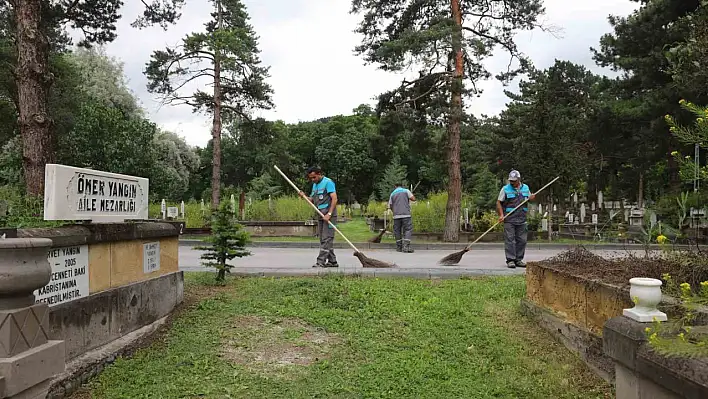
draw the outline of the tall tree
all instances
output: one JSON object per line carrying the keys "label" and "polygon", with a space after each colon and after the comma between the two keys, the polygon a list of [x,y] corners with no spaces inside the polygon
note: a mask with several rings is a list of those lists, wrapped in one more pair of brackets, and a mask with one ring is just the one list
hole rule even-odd
{"label": "tall tree", "polygon": [[[687,39],[701,0],[663,0],[659,1],[641,1],[641,6],[628,17],[609,16],[609,21],[614,31],[601,37],[599,49],[593,49],[595,61],[601,66],[610,67],[623,73],[620,79],[613,83],[612,96],[616,101],[609,103],[604,116],[608,118],[607,126],[614,126],[613,121],[624,121],[623,129],[614,129],[607,132],[603,138],[608,141],[634,145],[613,146],[614,151],[606,155],[615,161],[615,176],[618,183],[632,181],[633,190],[623,189],[623,194],[642,200],[645,183],[646,171],[665,161],[669,166],[669,180],[675,188],[679,184],[678,169],[669,153],[681,145],[676,139],[666,133],[668,128],[663,118],[668,112],[683,122],[689,121],[692,116],[679,108],[679,100],[683,98],[700,103],[704,101],[705,86],[678,84],[672,77],[671,66],[666,57],[666,51]],[[614,137],[608,137],[609,133],[614,133]],[[631,152],[624,151],[629,147]]]}
{"label": "tall tree", "polygon": [[[205,112],[212,115],[212,208],[217,209],[220,199],[221,173],[221,142],[222,120],[249,119],[248,114],[255,109],[269,109],[274,106],[271,99],[272,89],[266,81],[269,75],[267,67],[262,66],[259,56],[258,39],[249,21],[249,16],[241,0],[212,0],[215,10],[212,14],[212,20],[206,23],[204,32],[188,34],[183,40],[181,46],[154,52],[144,72],[149,80],[148,91],[161,95],[165,103],[176,105],[184,104],[193,107],[194,112]],[[186,86],[201,79],[211,80],[212,92],[208,93],[199,89],[189,95],[179,91]]]}
{"label": "tall tree", "polygon": [[[458,241],[461,199],[460,128],[464,116],[463,96],[480,93],[476,82],[492,76],[482,61],[491,55],[495,47],[500,46],[510,53],[511,58],[520,60],[520,67],[524,67],[527,63],[514,42],[516,31],[538,27],[537,18],[545,11],[540,0],[352,0],[352,12],[364,14],[356,31],[364,36],[363,43],[355,49],[369,63],[378,64],[382,70],[401,71],[411,66],[418,66],[420,77],[412,81],[404,80],[400,88],[383,96],[383,100],[400,107],[427,108],[428,118],[447,125],[448,193],[444,234],[444,241]],[[507,81],[518,73],[520,69],[511,69],[511,62],[510,68],[496,77]]]}
{"label": "tall tree", "polygon": [[[115,25],[120,17],[120,10],[123,4],[122,0],[109,0],[102,2],[91,0],[1,0],[0,10],[8,10],[14,23],[12,31],[16,53],[15,78],[17,83],[18,111],[18,122],[23,144],[23,166],[27,194],[42,195],[44,188],[44,166],[53,161],[55,140],[53,132],[53,122],[48,107],[49,92],[54,79],[49,67],[49,56],[52,44],[48,35],[50,31],[67,25],[84,33],[84,38],[79,44],[84,45],[108,43],[116,38]],[[151,3],[143,2],[145,6],[143,14],[134,21],[133,26],[142,27],[154,24],[160,24],[164,27],[180,18],[178,11],[185,0],[155,0]]]}

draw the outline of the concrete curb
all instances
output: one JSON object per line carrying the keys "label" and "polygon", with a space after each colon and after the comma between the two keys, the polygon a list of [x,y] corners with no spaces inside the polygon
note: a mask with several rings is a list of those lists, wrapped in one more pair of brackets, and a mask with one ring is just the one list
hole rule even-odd
{"label": "concrete curb", "polygon": [[[534,250],[567,250],[581,245],[589,250],[619,251],[628,250],[642,250],[646,247],[640,244],[616,244],[612,243],[604,244],[583,244],[561,243],[563,244],[534,242],[528,242],[527,249]],[[319,243],[315,242],[276,242],[263,241],[259,242],[252,242],[248,246],[252,248],[311,249],[315,249],[319,248]],[[453,251],[462,250],[468,243],[413,243],[412,246],[414,250],[440,250]],[[360,250],[374,250],[378,249],[389,250],[395,249],[395,244],[380,244],[368,243],[354,243]],[[478,243],[474,244],[474,250],[498,250],[504,248],[504,243],[498,242],[496,243]],[[192,247],[196,246],[205,245],[204,241],[192,239],[180,239],[179,245]],[[335,242],[334,249],[348,249],[350,248],[346,243],[340,242]],[[695,246],[683,245],[678,245],[670,247],[674,249],[683,249],[696,248]],[[655,250],[659,250],[662,248],[658,245],[650,245],[648,249]],[[708,249],[708,246],[702,245],[698,247],[703,250]]]}
{"label": "concrete curb", "polygon": [[[397,277],[421,279],[453,279],[469,277],[498,276],[524,275],[524,269],[479,269],[457,268],[453,267],[447,268],[382,268],[382,269],[354,267],[324,269],[314,268],[254,268],[245,267],[231,270],[230,275],[242,277],[294,277],[339,276],[385,278]],[[187,272],[211,272],[215,270],[201,267],[181,267],[180,270]]]}

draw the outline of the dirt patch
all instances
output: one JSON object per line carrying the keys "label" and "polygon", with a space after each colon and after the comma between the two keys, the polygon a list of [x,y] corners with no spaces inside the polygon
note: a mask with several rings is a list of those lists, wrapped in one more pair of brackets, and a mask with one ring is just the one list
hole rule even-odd
{"label": "dirt patch", "polygon": [[585,278],[591,280],[596,280],[626,288],[629,287],[629,279],[636,277],[646,277],[660,279],[664,273],[670,274],[674,280],[680,283],[687,282],[697,288],[700,282],[708,280],[708,254],[697,251],[674,251],[669,253],[659,252],[637,255],[628,253],[606,258],[597,255],[582,247],[578,247],[543,261],[533,263],[562,273]]}
{"label": "dirt patch", "polygon": [[327,359],[333,347],[341,341],[338,336],[328,333],[322,329],[311,326],[297,319],[287,318],[267,318],[256,316],[238,316],[231,325],[231,330],[226,332],[226,337],[222,346],[221,356],[234,363],[263,374],[285,377],[291,376],[304,366],[308,366],[323,359]]}

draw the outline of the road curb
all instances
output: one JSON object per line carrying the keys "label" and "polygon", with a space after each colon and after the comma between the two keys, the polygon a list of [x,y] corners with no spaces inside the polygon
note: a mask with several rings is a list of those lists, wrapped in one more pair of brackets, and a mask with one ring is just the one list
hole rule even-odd
{"label": "road curb", "polygon": [[[241,277],[313,277],[338,276],[381,278],[403,278],[426,279],[452,279],[482,277],[508,276],[523,275],[524,269],[477,269],[455,268],[384,268],[380,269],[370,268],[335,268],[329,269],[307,268],[252,268],[245,267],[231,270],[230,275]],[[201,267],[183,267],[179,269],[186,272],[209,272],[214,270]]]}
{"label": "road curb", "polygon": [[[529,242],[527,246],[527,250],[566,250],[581,246],[589,250],[621,251],[626,250],[643,250],[646,246],[639,244],[574,244],[570,243],[556,244]],[[315,249],[319,248],[319,243],[315,242],[250,242],[247,247],[256,248],[305,249]],[[455,251],[464,249],[467,243],[437,243],[433,244],[419,243],[413,243],[412,246],[414,250],[444,250]],[[359,250],[395,250],[395,244],[380,244],[368,243],[353,243]],[[472,247],[476,250],[499,250],[504,248],[504,243],[477,243]],[[207,244],[200,240],[188,239],[179,239],[179,245],[193,247]],[[346,243],[338,242],[334,244],[334,249],[348,249],[350,248]],[[697,248],[694,246],[680,245],[670,247],[673,249],[682,249]],[[663,249],[658,245],[650,245],[648,249],[655,250]],[[699,246],[700,249],[708,249],[708,246]]]}

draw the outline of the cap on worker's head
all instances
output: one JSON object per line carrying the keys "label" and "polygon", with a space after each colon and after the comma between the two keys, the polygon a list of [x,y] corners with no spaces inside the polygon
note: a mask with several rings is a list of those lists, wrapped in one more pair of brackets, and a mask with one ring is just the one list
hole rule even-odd
{"label": "cap on worker's head", "polygon": [[509,174],[508,180],[511,181],[515,181],[520,179],[520,177],[521,177],[519,172],[515,170],[512,170]]}

